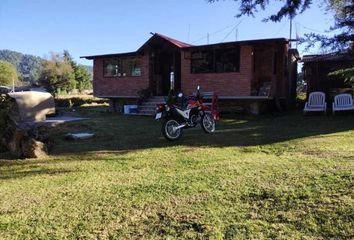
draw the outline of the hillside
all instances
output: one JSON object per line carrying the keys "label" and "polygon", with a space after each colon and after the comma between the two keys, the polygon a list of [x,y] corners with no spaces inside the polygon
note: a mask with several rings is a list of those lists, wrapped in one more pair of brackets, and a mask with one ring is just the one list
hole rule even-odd
{"label": "hillside", "polygon": [[24,54],[17,52],[9,50],[0,50],[0,60],[2,60],[7,61],[11,63],[16,67],[19,74],[19,80],[22,81],[31,82],[35,82],[38,80],[42,65],[41,64],[42,59],[40,57],[28,54]]}
{"label": "hillside", "polygon": [[[41,71],[42,65],[42,58],[34,55],[26,54],[10,50],[0,50],[0,60],[8,61],[9,62],[13,64],[16,68],[18,72],[20,81],[35,83],[38,79]],[[93,70],[92,66],[90,66],[84,65],[90,74],[93,75]]]}

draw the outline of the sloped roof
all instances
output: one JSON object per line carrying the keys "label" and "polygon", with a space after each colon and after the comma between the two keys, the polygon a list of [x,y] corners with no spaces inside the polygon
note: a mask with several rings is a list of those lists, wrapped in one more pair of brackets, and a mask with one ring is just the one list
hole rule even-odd
{"label": "sloped roof", "polygon": [[139,54],[136,52],[127,52],[125,53],[118,53],[108,54],[96,55],[84,56],[80,56],[80,58],[85,58],[89,60],[95,59],[97,58],[101,58],[118,57],[124,57],[135,56]]}
{"label": "sloped roof", "polygon": [[177,47],[178,48],[182,49],[195,48],[206,47],[221,46],[225,46],[237,44],[253,44],[271,42],[280,42],[285,43],[289,42],[289,40],[285,38],[260,39],[252,40],[248,40],[238,41],[219,43],[203,45],[194,45],[177,40],[164,35],[159,33],[154,33],[152,37],[151,37],[135,52],[124,53],[108,54],[100,55],[86,56],[82,56],[79,58],[93,59],[97,58],[114,57],[124,57],[135,56],[143,52],[143,50],[155,41],[159,40],[157,39],[162,39]]}
{"label": "sloped roof", "polygon": [[162,39],[166,41],[179,48],[184,48],[193,46],[193,45],[186,43],[183,42],[166,36],[158,33],[154,33],[152,37],[148,40],[137,50],[138,52],[141,51],[151,44],[154,40],[155,41],[159,39]]}
{"label": "sloped roof", "polygon": [[161,34],[160,33],[156,33],[154,34],[168,41],[176,46],[180,48],[190,47],[193,46],[193,45],[177,40]]}
{"label": "sloped roof", "polygon": [[243,40],[227,42],[216,43],[210,44],[198,45],[186,47],[184,48],[204,48],[221,46],[225,46],[239,44],[261,44],[271,42],[288,43],[289,41],[288,39],[284,38],[268,38],[264,39],[260,39],[248,40]]}
{"label": "sloped roof", "polygon": [[158,38],[165,39],[163,40],[167,41],[177,47],[180,48],[192,47],[193,45],[174,39],[159,33],[155,33],[152,37],[143,44],[136,52],[119,53],[107,54],[99,55],[83,56],[79,57],[81,58],[85,58],[91,60],[96,58],[115,57],[127,57],[136,55],[140,52],[153,41],[157,39]]}

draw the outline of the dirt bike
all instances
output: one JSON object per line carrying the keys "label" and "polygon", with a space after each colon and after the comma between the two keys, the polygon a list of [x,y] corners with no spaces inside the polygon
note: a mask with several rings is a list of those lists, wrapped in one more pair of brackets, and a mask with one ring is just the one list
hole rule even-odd
{"label": "dirt bike", "polygon": [[181,106],[179,106],[172,104],[161,104],[157,106],[155,120],[162,120],[162,133],[165,138],[170,141],[178,140],[182,135],[182,130],[195,127],[200,124],[205,133],[213,133],[215,130],[215,121],[216,117],[211,114],[211,110],[209,106],[203,104],[203,99],[199,92],[200,88],[198,85],[196,96],[192,96],[185,100],[182,92],[178,94],[178,99]]}

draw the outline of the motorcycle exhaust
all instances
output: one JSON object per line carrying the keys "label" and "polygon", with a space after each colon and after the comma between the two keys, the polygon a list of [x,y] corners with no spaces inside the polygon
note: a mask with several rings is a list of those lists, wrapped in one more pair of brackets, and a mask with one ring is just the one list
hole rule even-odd
{"label": "motorcycle exhaust", "polygon": [[185,127],[186,126],[188,125],[186,124],[182,124],[178,126],[175,128],[177,130]]}

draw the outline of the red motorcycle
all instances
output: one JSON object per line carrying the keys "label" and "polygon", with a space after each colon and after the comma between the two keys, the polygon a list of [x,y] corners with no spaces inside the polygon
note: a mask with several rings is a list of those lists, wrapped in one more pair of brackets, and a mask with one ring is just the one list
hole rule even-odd
{"label": "red motorcycle", "polygon": [[211,111],[210,107],[203,104],[203,98],[200,93],[200,88],[198,85],[196,96],[192,96],[187,99],[184,98],[183,93],[178,93],[178,101],[180,102],[180,106],[172,104],[162,104],[157,106],[155,120],[163,120],[162,127],[162,134],[167,140],[172,141],[179,139],[182,135],[182,130],[187,128],[191,128],[196,127],[199,123],[203,130],[207,133],[214,133],[216,124],[215,121],[217,118],[216,113]]}

